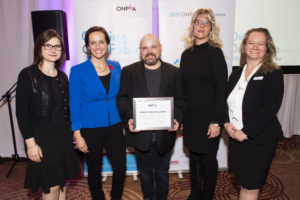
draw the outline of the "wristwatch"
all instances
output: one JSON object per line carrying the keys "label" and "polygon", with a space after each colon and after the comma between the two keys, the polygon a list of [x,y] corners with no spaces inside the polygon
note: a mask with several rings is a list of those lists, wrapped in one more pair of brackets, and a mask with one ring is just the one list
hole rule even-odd
{"label": "wristwatch", "polygon": [[212,124],[216,127],[219,127],[220,125],[220,124],[215,122],[215,123]]}

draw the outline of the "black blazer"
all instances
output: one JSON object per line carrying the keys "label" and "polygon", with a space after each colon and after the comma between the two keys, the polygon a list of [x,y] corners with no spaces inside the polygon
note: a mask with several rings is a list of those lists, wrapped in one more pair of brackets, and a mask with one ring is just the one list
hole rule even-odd
{"label": "black blazer", "polygon": [[[144,62],[140,61],[132,64],[122,69],[121,78],[120,88],[119,93],[117,97],[117,104],[121,118],[127,126],[129,119],[133,118],[132,99],[138,97],[150,97],[148,92],[146,80]],[[183,93],[181,81],[181,74],[178,68],[174,66],[164,62],[162,62],[161,67],[161,76],[159,93],[159,97],[174,97],[174,117],[180,124],[183,117],[183,113],[185,106],[186,101]],[[152,141],[152,133],[149,131],[142,131],[138,133],[132,133],[127,129],[125,136],[128,145],[134,146],[136,148],[143,151],[147,151],[149,148]],[[164,130],[162,131],[157,131],[156,137],[158,148],[161,155],[171,150],[175,143],[176,133]]]}
{"label": "black blazer", "polygon": [[[281,70],[274,70],[265,74],[259,71],[256,72],[249,81],[244,96],[242,106],[243,129],[242,130],[248,137],[250,143],[257,144],[262,144],[275,139],[283,137],[283,132],[280,124],[278,120],[276,115],[280,108],[282,102],[284,89],[283,79],[283,75]],[[243,68],[239,68],[233,72],[230,76],[227,91],[227,98],[231,92],[234,88],[238,81],[242,73]],[[228,107],[227,109],[227,119],[229,122]]]}

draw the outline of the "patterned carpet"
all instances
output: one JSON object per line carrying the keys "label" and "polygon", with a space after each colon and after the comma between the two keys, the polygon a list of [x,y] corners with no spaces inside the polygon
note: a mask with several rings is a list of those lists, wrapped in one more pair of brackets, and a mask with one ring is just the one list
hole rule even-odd
{"label": "patterned carpet", "polygon": [[[278,144],[275,157],[273,162],[266,182],[260,194],[259,199],[262,200],[300,200],[300,136],[294,136],[289,139],[282,139]],[[41,199],[41,193],[32,194],[27,190],[23,188],[23,182],[26,162],[19,162],[14,169],[9,178],[5,177],[13,161],[7,161],[0,164],[0,200],[36,200]],[[230,172],[219,172],[215,193],[215,200],[238,200],[239,185]],[[170,174],[170,185],[169,200],[182,200],[188,198],[190,187],[190,177],[188,173],[183,174],[183,179],[179,179],[177,174]],[[68,187],[67,196],[67,200],[87,200],[91,199],[87,184],[87,178],[81,176],[68,182],[67,187]],[[131,176],[127,176],[126,179],[124,190],[123,200],[138,200],[142,199],[139,179],[135,182]],[[109,199],[109,194],[111,182],[111,178],[109,177],[103,186],[107,199]]]}

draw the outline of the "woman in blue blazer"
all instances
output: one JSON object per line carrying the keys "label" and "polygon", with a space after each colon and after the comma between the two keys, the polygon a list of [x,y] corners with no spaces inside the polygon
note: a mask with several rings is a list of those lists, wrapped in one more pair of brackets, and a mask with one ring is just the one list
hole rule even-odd
{"label": "woman in blue blazer", "polygon": [[276,50],[271,36],[268,30],[263,28],[256,28],[248,31],[245,36],[241,44],[241,49],[240,68],[232,73],[229,79],[227,104],[228,106],[228,122],[223,125],[231,138],[229,142],[229,152],[232,170],[235,176],[241,185],[240,199],[258,199],[259,189],[264,185],[275,151],[278,138],[283,137],[282,129],[276,115],[281,105],[284,87],[283,84],[283,75],[280,69],[272,60],[276,54]]}
{"label": "woman in blue blazer", "polygon": [[102,167],[102,156],[103,146],[105,148],[113,170],[113,174],[111,195],[111,199],[121,199],[126,171],[126,151],[120,116],[116,104],[116,97],[119,91],[121,68],[119,63],[107,59],[109,52],[108,48],[110,41],[108,34],[104,28],[95,26],[89,29],[85,35],[85,46],[89,56],[88,60],[76,66],[72,67],[70,75],[70,101],[71,123],[72,128],[78,149],[84,153],[88,168],[88,181],[90,192],[94,200],[106,199],[102,189],[101,175]]}

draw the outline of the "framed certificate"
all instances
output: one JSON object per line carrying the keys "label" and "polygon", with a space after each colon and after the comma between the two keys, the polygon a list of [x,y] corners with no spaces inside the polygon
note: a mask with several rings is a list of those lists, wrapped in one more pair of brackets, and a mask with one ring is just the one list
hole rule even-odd
{"label": "framed certificate", "polygon": [[133,109],[134,129],[137,130],[164,130],[173,129],[174,111],[174,102],[173,97],[157,97],[153,98],[133,98]]}

